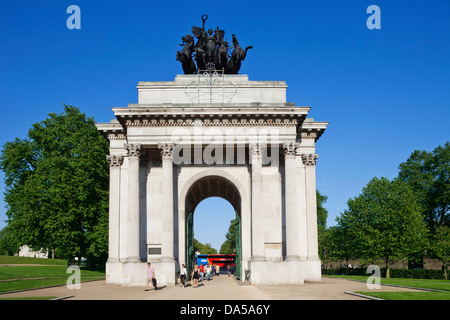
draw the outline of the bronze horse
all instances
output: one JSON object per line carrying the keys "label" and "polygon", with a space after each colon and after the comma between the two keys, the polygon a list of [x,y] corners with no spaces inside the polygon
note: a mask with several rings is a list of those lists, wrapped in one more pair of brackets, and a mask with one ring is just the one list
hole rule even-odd
{"label": "bronze horse", "polygon": [[248,50],[254,48],[251,46],[246,47],[245,51],[243,50],[239,44],[237,39],[236,38],[234,33],[233,36],[233,48],[234,46],[233,52],[227,65],[227,73],[232,74],[237,74],[239,71],[241,66],[241,62],[246,59],[245,58]]}
{"label": "bronze horse", "polygon": [[191,35],[187,35],[181,38],[183,43],[179,46],[184,46],[182,50],[177,52],[176,60],[181,62],[182,63],[182,67],[185,74],[195,74],[197,71],[197,69],[192,57],[192,56],[194,49],[194,39]]}

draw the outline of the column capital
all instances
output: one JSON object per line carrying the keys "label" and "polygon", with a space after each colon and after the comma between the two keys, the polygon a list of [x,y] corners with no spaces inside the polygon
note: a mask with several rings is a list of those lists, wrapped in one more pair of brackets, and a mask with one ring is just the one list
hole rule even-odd
{"label": "column capital", "polygon": [[266,144],[262,143],[255,142],[253,143],[249,143],[249,153],[251,157],[252,158],[257,157],[261,157],[263,152],[263,149],[266,148]]}
{"label": "column capital", "polygon": [[173,151],[175,144],[173,143],[158,143],[158,147],[161,151],[162,159],[172,159]]}
{"label": "column capital", "polygon": [[124,144],[124,145],[128,152],[128,156],[131,157],[136,157],[138,158],[140,156],[142,147],[141,144]]}
{"label": "column capital", "polygon": [[299,145],[299,143],[293,142],[285,142],[282,144],[284,151],[284,155],[285,159],[289,157],[295,157],[297,148]]}
{"label": "column capital", "polygon": [[110,165],[110,168],[120,168],[120,167],[123,163],[123,156],[121,155],[107,155],[106,157]]}
{"label": "column capital", "polygon": [[315,166],[318,158],[318,154],[303,154],[301,155],[303,163],[306,166]]}

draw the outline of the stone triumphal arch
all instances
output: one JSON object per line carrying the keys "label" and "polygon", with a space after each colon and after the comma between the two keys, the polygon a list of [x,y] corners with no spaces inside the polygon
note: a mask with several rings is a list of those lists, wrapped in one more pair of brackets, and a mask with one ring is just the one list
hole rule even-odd
{"label": "stone triumphal arch", "polygon": [[96,126],[110,141],[110,152],[109,258],[106,266],[107,282],[125,285],[144,285],[147,260],[155,267],[158,281],[162,285],[176,284],[176,274],[182,263],[191,265],[193,261],[192,238],[192,215],[196,207],[202,200],[212,196],[222,197],[232,204],[239,222],[236,252],[239,260],[238,276],[243,282],[246,270],[251,284],[281,284],[320,280],[320,262],[318,254],[315,169],[317,158],[315,144],[326,128],[328,123],[307,118],[310,108],[286,102],[286,83],[282,81],[250,81],[246,75],[208,73],[209,83],[199,74],[177,75],[174,81],[146,81],[138,83],[138,103],[112,109],[116,118],[109,123],[100,123]]}

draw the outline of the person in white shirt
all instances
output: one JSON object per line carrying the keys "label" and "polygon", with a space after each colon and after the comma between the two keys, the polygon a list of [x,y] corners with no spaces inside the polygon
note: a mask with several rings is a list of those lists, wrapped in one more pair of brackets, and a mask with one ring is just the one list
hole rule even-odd
{"label": "person in white shirt", "polygon": [[207,280],[209,281],[211,278],[211,266],[208,264],[207,263],[206,270]]}
{"label": "person in white shirt", "polygon": [[185,286],[186,279],[187,275],[187,271],[184,264],[182,264],[180,272],[180,278],[182,286],[183,289]]}

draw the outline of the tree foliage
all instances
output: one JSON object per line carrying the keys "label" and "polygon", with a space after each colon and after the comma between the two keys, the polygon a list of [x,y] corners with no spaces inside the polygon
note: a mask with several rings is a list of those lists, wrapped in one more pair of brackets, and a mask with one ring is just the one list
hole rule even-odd
{"label": "tree foliage", "polygon": [[450,227],[450,143],[446,142],[443,146],[439,146],[431,152],[415,150],[405,162],[399,165],[399,178],[409,184],[413,189],[422,206],[425,219],[432,235],[442,226]]}
{"label": "tree foliage", "polygon": [[202,254],[217,254],[217,250],[213,248],[212,248],[210,243],[203,244],[198,241],[198,240],[194,238],[194,249]]}
{"label": "tree foliage", "polygon": [[38,123],[33,124],[26,139],[18,139],[4,144],[0,158],[0,166],[5,174],[5,200],[7,207],[8,227],[21,243],[29,245],[34,249],[47,248],[55,250],[65,257],[80,256],[96,257],[105,256],[107,252],[109,168],[105,157],[108,152],[108,143],[99,133],[92,118],[88,118],[77,108],[65,105],[63,114],[50,113],[48,118]]}
{"label": "tree foliage", "polygon": [[326,227],[328,215],[328,211],[324,206],[327,200],[327,196],[323,195],[316,189],[317,211],[317,215],[318,237],[318,243],[319,257],[325,255],[324,250],[326,250],[326,240],[327,234]]}
{"label": "tree foliage", "polygon": [[1,230],[0,233],[0,255],[7,255],[11,256],[18,253],[20,249],[20,244],[13,234],[9,231],[10,227],[7,226]]}
{"label": "tree foliage", "polygon": [[352,248],[354,257],[364,258],[368,261],[375,261],[384,258],[388,269],[393,260],[406,258],[420,250],[425,250],[427,228],[423,221],[420,204],[416,199],[415,195],[409,185],[398,179],[390,180],[386,178],[373,178],[362,191],[360,195],[348,201],[348,209],[337,220],[340,231],[345,237],[345,245]]}
{"label": "tree foliage", "polygon": [[435,234],[432,249],[434,254],[443,264],[443,268],[445,275],[445,279],[448,280],[447,271],[447,267],[450,263],[450,227],[444,226],[440,226]]}
{"label": "tree foliage", "polygon": [[222,245],[219,251],[220,254],[235,254],[236,244],[236,226],[238,222],[237,218],[230,221],[230,225],[228,230],[225,236],[226,238],[225,242]]}

